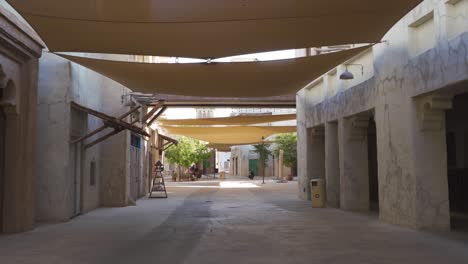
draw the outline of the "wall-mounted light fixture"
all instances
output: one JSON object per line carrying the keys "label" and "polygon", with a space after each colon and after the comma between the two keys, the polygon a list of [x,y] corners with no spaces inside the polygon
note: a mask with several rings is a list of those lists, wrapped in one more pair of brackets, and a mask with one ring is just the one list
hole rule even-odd
{"label": "wall-mounted light fixture", "polygon": [[348,70],[348,66],[359,66],[361,67],[362,75],[364,75],[364,66],[360,64],[346,64],[345,67],[346,67],[345,71],[341,74],[339,78],[342,80],[350,80],[354,79],[354,75]]}

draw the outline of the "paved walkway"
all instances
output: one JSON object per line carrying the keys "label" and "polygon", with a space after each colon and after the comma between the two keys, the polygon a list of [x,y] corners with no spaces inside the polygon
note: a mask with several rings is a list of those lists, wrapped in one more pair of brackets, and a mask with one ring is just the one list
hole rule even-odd
{"label": "paved walkway", "polygon": [[42,226],[31,232],[9,236],[0,236],[0,264],[41,263],[100,263],[177,263],[225,264],[230,263],[344,263],[348,264],[359,263],[412,263],[468,263],[468,243],[465,234],[441,234],[427,233],[398,227],[380,222],[373,216],[352,213],[331,209],[311,209],[308,202],[298,201],[295,194],[297,187],[296,183],[277,184],[270,181],[265,185],[255,182],[259,187],[251,182],[242,183],[228,182],[220,186],[218,182],[170,183],[168,200],[146,199],[140,200],[135,207],[100,209],[66,223]]}

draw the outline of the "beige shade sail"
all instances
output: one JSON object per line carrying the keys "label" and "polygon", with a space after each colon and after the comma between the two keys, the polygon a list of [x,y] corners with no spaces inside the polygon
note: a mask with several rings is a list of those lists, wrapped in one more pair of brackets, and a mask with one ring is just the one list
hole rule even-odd
{"label": "beige shade sail", "polygon": [[294,94],[309,83],[343,62],[362,52],[370,46],[366,46],[322,55],[291,59],[271,61],[253,62],[219,63],[179,63],[175,64],[159,63],[143,63],[103,60],[65,55],[61,56],[108,77],[136,92],[151,93],[159,93],[177,95],[213,97],[261,97]]}
{"label": "beige shade sail", "polygon": [[221,0],[140,0],[134,1],[120,0],[7,0],[31,24],[52,51],[104,53],[206,58],[215,58],[267,51],[357,43],[377,43],[394,24],[423,0],[255,0],[243,1]]}
{"label": "beige shade sail", "polygon": [[235,145],[229,144],[207,144],[207,147],[210,148],[217,149],[218,151],[225,152],[231,152],[231,148],[235,146],[253,145],[262,144],[271,144],[276,143],[273,141],[262,141],[258,142],[254,142],[246,144],[239,144]]}
{"label": "beige shade sail", "polygon": [[207,142],[211,144],[236,145],[240,145],[255,144],[274,134],[289,133],[297,132],[296,126],[246,126],[224,127],[181,127],[161,126],[161,128],[167,131],[168,134],[179,135],[193,138]]}
{"label": "beige shade sail", "polygon": [[159,123],[166,126],[199,126],[222,125],[249,125],[267,123],[284,121],[295,120],[296,118],[296,114],[289,114],[285,115],[254,115],[236,116],[220,118],[211,118],[193,119],[171,120],[158,120]]}

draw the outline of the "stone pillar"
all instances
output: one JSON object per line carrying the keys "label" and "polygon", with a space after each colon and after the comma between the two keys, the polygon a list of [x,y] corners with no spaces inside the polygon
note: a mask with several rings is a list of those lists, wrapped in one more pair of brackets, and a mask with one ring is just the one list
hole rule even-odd
{"label": "stone pillar", "polygon": [[309,192],[310,197],[310,179],[325,179],[325,129],[324,125],[319,127],[315,127],[310,130],[310,140],[311,144],[308,145],[310,153],[309,154],[308,180]]}
{"label": "stone pillar", "polygon": [[331,123],[327,123],[325,127],[325,162],[326,184],[327,202],[327,206],[336,208],[340,208],[340,170],[339,153],[338,130],[338,122],[333,122]]}
{"label": "stone pillar", "polygon": [[[305,122],[298,121],[298,133],[297,131],[298,137],[297,153],[298,163],[298,190],[299,198],[305,200],[310,199],[310,187],[308,183],[308,179],[309,153],[310,136],[309,134],[310,130],[306,128]],[[278,162],[278,172],[280,167]],[[299,111],[302,108],[298,108]],[[300,103],[300,101],[297,102]],[[300,115],[297,116],[300,117]]]}
{"label": "stone pillar", "polygon": [[416,99],[415,103],[418,122],[413,122],[413,152],[414,170],[417,189],[415,198],[416,204],[416,227],[421,228],[437,230],[450,230],[450,208],[449,203],[447,158],[445,110],[452,109],[452,96],[449,94],[432,94]]}
{"label": "stone pillar", "polygon": [[377,136],[378,142],[380,219],[387,222],[420,229],[439,230],[448,230],[450,226],[450,220],[448,190],[447,163],[445,125],[445,110],[451,108],[451,96],[427,95],[414,99],[410,97],[404,97],[399,94],[388,94],[385,103],[380,103],[376,109]]}
{"label": "stone pillar", "polygon": [[366,138],[370,115],[368,114],[360,114],[352,117],[339,120],[339,151],[341,192],[340,190],[341,199],[340,203],[342,208],[346,210],[359,211],[365,211],[369,210],[369,187],[368,164],[368,155],[367,142]]}

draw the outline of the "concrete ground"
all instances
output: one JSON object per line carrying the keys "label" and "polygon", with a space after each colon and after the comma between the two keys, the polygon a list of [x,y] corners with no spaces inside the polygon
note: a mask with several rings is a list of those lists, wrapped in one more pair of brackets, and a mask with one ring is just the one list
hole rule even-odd
{"label": "concrete ground", "polygon": [[309,202],[299,201],[296,197],[297,183],[279,184],[269,181],[265,186],[257,182],[231,182],[222,183],[212,181],[189,183],[169,183],[169,199],[141,199],[135,207],[103,209],[97,210],[66,223],[41,226],[31,232],[0,237],[0,264],[41,263],[110,263],[114,264],[125,263],[237,263],[344,263],[348,264],[361,263],[468,263],[468,240],[466,234],[442,233],[429,233],[407,229],[379,222],[376,216],[352,213],[333,209],[311,209]]}

